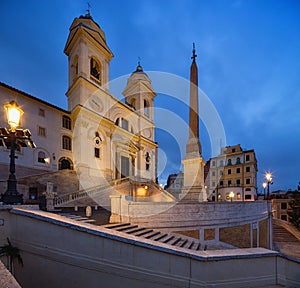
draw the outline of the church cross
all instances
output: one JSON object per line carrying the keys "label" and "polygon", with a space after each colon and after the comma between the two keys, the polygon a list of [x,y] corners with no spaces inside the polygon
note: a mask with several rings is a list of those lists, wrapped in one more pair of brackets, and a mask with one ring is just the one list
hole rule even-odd
{"label": "church cross", "polygon": [[196,58],[197,57],[195,49],[195,44],[193,41],[193,48],[192,52],[193,54],[191,58],[191,60],[192,58],[194,63]]}

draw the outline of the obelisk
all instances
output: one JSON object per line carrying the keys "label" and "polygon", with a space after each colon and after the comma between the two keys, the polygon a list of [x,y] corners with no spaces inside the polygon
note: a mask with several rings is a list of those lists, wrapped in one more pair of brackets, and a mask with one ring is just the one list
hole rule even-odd
{"label": "obelisk", "polygon": [[198,111],[199,107],[198,102],[198,70],[196,62],[196,57],[197,57],[194,44],[193,42],[192,61],[190,72],[190,88],[189,131],[189,136],[188,141],[186,145],[186,154],[182,162],[184,166],[184,186],[182,190],[181,195],[183,200],[201,202],[207,201],[206,190],[204,186],[204,168],[205,162],[202,156],[202,149],[200,140],[199,135],[199,115]]}

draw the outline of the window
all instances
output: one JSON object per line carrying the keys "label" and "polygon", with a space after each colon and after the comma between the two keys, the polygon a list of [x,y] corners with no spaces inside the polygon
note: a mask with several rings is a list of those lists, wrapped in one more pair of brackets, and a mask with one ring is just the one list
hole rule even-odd
{"label": "window", "polygon": [[132,99],[130,105],[132,107],[135,109],[136,109],[136,100],[134,99]]}
{"label": "window", "polygon": [[236,162],[236,164],[240,164],[241,163],[240,158],[241,157],[237,157]]}
{"label": "window", "polygon": [[32,200],[37,200],[38,198],[38,189],[35,187],[30,187],[29,190],[29,199]]}
{"label": "window", "polygon": [[215,176],[215,171],[212,171],[212,176]]}
{"label": "window", "polygon": [[231,169],[228,169],[228,175],[232,174],[231,173]]}
{"label": "window", "polygon": [[220,166],[223,167],[224,165],[224,161],[222,160],[220,160]]}
{"label": "window", "polygon": [[41,108],[39,108],[39,116],[44,117],[45,117],[45,110]]}
{"label": "window", "polygon": [[223,170],[220,170],[220,174],[219,172],[220,176],[223,176]]}
{"label": "window", "polygon": [[227,165],[232,165],[232,160],[230,159],[228,159],[228,161]]}
{"label": "window", "polygon": [[247,166],[246,168],[246,172],[250,172],[251,171],[250,166]]}
{"label": "window", "polygon": [[287,215],[281,215],[281,220],[286,221],[287,221]]}
{"label": "window", "polygon": [[287,208],[287,203],[281,203],[281,208],[282,210],[286,210]]}
{"label": "window", "polygon": [[245,200],[251,200],[252,198],[251,194],[246,194],[245,196]]}
{"label": "window", "polygon": [[220,181],[220,186],[223,186],[224,184],[223,180]]}
{"label": "window", "polygon": [[236,149],[234,148],[232,148],[232,153],[235,153],[236,151]]}
{"label": "window", "polygon": [[38,154],[38,162],[41,163],[46,163],[45,159],[46,157],[45,153],[43,151],[39,151]]}
{"label": "window", "polygon": [[246,184],[250,184],[250,178],[246,178]]}
{"label": "window", "polygon": [[73,168],[73,164],[71,160],[69,158],[63,157],[64,158],[60,158],[59,161],[59,170],[69,169],[72,170]]}
{"label": "window", "polygon": [[215,187],[215,182],[213,181],[211,186],[214,187]]}
{"label": "window", "polygon": [[39,136],[46,137],[46,129],[43,127],[38,126],[38,134]]}
{"label": "window", "polygon": [[100,158],[100,149],[95,147],[94,150],[94,155],[96,158]]}
{"label": "window", "polygon": [[71,130],[71,121],[70,117],[63,115],[62,118],[62,127],[67,129]]}
{"label": "window", "polygon": [[232,181],[230,180],[228,180],[228,185],[229,187],[232,183]]}
{"label": "window", "polygon": [[237,179],[236,182],[237,185],[240,185],[241,183],[240,179]]}
{"label": "window", "polygon": [[62,148],[66,150],[71,150],[69,151],[73,150],[71,148],[71,138],[67,136],[63,136],[62,139]]}
{"label": "window", "polygon": [[236,168],[236,173],[239,174],[240,172],[240,168]]}
{"label": "window", "polygon": [[149,103],[145,98],[144,100],[144,111],[145,115],[147,115],[148,117],[149,113]]}
{"label": "window", "polygon": [[93,58],[91,58],[90,61],[90,72],[91,76],[92,76],[98,80],[100,80],[100,66],[98,62]]}
{"label": "window", "polygon": [[128,121],[122,118],[122,128],[128,131],[129,127]]}
{"label": "window", "polygon": [[150,168],[150,164],[151,158],[149,152],[146,152],[145,156],[146,166],[146,167],[147,172]]}
{"label": "window", "polygon": [[245,191],[251,191],[251,188],[246,188]]}
{"label": "window", "polygon": [[215,167],[216,164],[214,159],[212,162],[212,167]]}
{"label": "window", "polygon": [[237,193],[237,199],[240,200],[241,198],[241,194],[239,193]]}
{"label": "window", "polygon": [[250,154],[246,155],[246,161],[248,161],[249,163],[250,159],[250,155],[248,155]]}

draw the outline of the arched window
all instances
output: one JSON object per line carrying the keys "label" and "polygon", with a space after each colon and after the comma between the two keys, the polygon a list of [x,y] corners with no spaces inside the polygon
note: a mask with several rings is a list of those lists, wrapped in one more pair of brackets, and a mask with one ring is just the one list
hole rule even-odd
{"label": "arched window", "polygon": [[45,152],[41,151],[39,151],[38,154],[38,162],[41,163],[46,163],[45,159],[46,157],[46,156]]}
{"label": "arched window", "polygon": [[232,160],[230,159],[228,159],[228,161],[227,165],[232,165]]}
{"label": "arched window", "polygon": [[146,167],[147,172],[150,168],[150,166],[151,158],[149,152],[146,152],[145,156],[146,166]]}
{"label": "arched window", "polygon": [[144,114],[148,116],[149,116],[149,103],[145,98],[144,100]]}
{"label": "arched window", "polygon": [[130,106],[132,106],[135,110],[136,108],[136,100],[133,98],[131,101]]}
{"label": "arched window", "polygon": [[236,162],[236,164],[240,164],[241,163],[240,158],[241,157],[237,157]]}
{"label": "arched window", "polygon": [[62,138],[62,147],[63,149],[71,151],[72,149],[71,145],[72,147],[71,138],[69,137],[64,135]]}
{"label": "arched window", "polygon": [[59,170],[64,170],[66,169],[73,170],[73,164],[71,160],[69,158],[63,157],[64,158],[60,158],[59,161]]}
{"label": "arched window", "polygon": [[98,80],[100,81],[100,74],[101,72],[100,65],[96,59],[92,57],[90,60],[90,72],[91,76],[92,76]]}

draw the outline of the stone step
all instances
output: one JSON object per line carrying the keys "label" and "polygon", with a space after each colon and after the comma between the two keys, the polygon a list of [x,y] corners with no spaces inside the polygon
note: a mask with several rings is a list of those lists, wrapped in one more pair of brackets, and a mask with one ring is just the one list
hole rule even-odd
{"label": "stone step", "polygon": [[155,230],[149,229],[151,230],[147,230],[140,233],[135,234],[135,236],[144,236],[154,231]]}
{"label": "stone step", "polygon": [[153,240],[157,241],[160,241],[169,235],[167,234],[163,234],[158,237]]}
{"label": "stone step", "polygon": [[138,226],[139,225],[132,225],[128,226],[114,229],[117,231],[124,232],[125,232],[127,233],[132,230],[136,229]]}
{"label": "stone step", "polygon": [[130,223],[124,223],[120,224],[111,224],[105,225],[105,228],[112,229],[123,227],[131,225]]}
{"label": "stone step", "polygon": [[135,229],[134,229],[130,231],[126,232],[126,233],[130,234],[134,234],[135,236],[135,233],[143,231],[146,231],[148,229],[146,228],[137,228]]}
{"label": "stone step", "polygon": [[145,237],[146,239],[150,239],[162,233],[159,232],[155,232]]}

